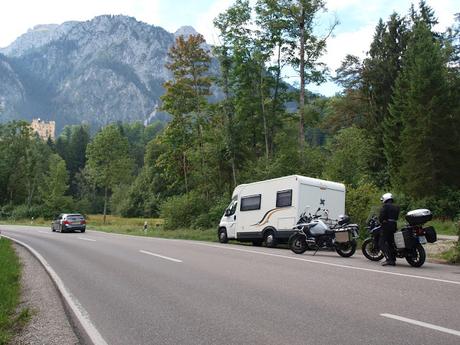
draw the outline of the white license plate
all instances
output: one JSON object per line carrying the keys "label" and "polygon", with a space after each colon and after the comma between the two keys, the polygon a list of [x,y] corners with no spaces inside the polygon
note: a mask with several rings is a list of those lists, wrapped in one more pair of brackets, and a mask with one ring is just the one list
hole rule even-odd
{"label": "white license plate", "polygon": [[424,244],[428,243],[427,242],[426,237],[424,236],[418,236],[419,243]]}

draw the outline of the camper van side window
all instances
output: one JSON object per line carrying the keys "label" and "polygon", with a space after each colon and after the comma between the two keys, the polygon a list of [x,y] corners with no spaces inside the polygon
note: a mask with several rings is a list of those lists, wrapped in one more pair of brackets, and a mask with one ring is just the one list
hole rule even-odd
{"label": "camper van side window", "polygon": [[285,191],[281,191],[277,192],[276,205],[276,207],[285,207],[292,206],[292,190],[283,190]]}
{"label": "camper van side window", "polygon": [[241,198],[241,202],[240,211],[242,211],[259,210],[261,205],[261,196],[260,194],[258,195],[250,196]]}

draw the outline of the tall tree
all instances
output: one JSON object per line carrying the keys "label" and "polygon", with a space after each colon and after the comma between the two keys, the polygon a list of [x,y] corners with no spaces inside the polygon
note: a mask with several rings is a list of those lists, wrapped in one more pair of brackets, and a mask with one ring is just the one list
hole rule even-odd
{"label": "tall tree", "polygon": [[133,167],[133,161],[129,154],[129,144],[127,138],[121,135],[118,126],[111,125],[106,127],[96,135],[93,141],[87,146],[87,162],[86,167],[89,176],[93,182],[104,190],[104,204],[103,216],[104,224],[106,220],[107,208],[108,194],[115,186],[130,180]]}
{"label": "tall tree", "polygon": [[39,187],[39,189],[43,203],[50,215],[58,213],[67,208],[71,205],[71,197],[65,195],[65,194],[69,187],[68,182],[69,176],[65,162],[58,154],[52,154],[47,162],[49,167],[47,173],[44,177]]}
{"label": "tall tree", "polygon": [[[174,79],[164,83],[165,95],[162,96],[163,104],[162,108],[172,115],[173,119],[169,124],[162,138],[169,149],[160,160],[173,162],[178,161],[182,169],[182,175],[186,193],[189,189],[189,182],[190,158],[187,154],[191,138],[190,134],[195,131],[198,142],[200,160],[199,165],[202,175],[205,176],[205,165],[203,133],[203,127],[206,121],[204,113],[204,106],[206,102],[206,96],[210,95],[210,78],[207,74],[210,62],[210,55],[201,47],[205,42],[203,35],[190,35],[187,39],[182,36],[177,38],[174,46],[169,50],[169,61],[166,66],[172,73]],[[166,164],[171,167],[174,165]]]}
{"label": "tall tree", "polygon": [[299,142],[301,149],[304,145],[305,141],[305,130],[304,132],[305,121],[304,117],[305,113],[306,93],[306,85],[310,83],[322,83],[325,79],[326,66],[319,59],[325,51],[326,47],[326,43],[337,23],[336,21],[329,29],[328,33],[324,37],[320,37],[314,34],[315,20],[319,11],[325,10],[325,2],[322,0],[279,0],[274,7],[274,10],[283,14],[283,29],[285,44],[285,59],[290,65],[299,71],[300,86],[299,105]]}
{"label": "tall tree", "polygon": [[362,76],[364,93],[367,97],[369,104],[369,110],[366,127],[377,142],[376,149],[373,155],[373,164],[371,168],[373,172],[375,182],[381,187],[388,184],[388,172],[393,170],[398,161],[392,161],[393,155],[389,155],[384,149],[384,144],[387,150],[398,150],[397,146],[394,142],[394,138],[399,136],[400,124],[398,118],[393,118],[389,112],[389,108],[393,95],[393,90],[398,76],[401,70],[401,60],[406,48],[408,31],[405,18],[401,18],[394,12],[386,24],[381,19],[376,28],[374,38],[369,51],[369,57],[364,60],[364,66]]}
{"label": "tall tree", "polygon": [[396,85],[394,100],[390,108],[393,117],[401,119],[402,128],[400,138],[400,147],[401,153],[400,168],[394,176],[393,180],[402,190],[415,197],[421,197],[435,194],[440,186],[458,184],[458,161],[451,159],[459,154],[458,139],[454,131],[456,127],[455,118],[449,106],[449,91],[447,65],[447,55],[431,30],[429,24],[420,19],[414,26],[403,61],[404,67]]}

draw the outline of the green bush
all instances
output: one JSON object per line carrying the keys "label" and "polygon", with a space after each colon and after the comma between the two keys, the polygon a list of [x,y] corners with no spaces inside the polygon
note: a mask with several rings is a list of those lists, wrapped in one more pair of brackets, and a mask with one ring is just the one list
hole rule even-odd
{"label": "green bush", "polygon": [[224,212],[230,201],[230,199],[226,195],[220,197],[216,199],[212,202],[210,207],[197,217],[192,224],[192,227],[197,228],[217,228],[220,220]]}
{"label": "green bush", "polygon": [[11,204],[6,204],[0,208],[0,219],[4,218],[2,219],[10,218],[12,213],[14,209],[14,206]]}
{"label": "green bush", "polygon": [[26,205],[17,205],[12,211],[10,215],[10,218],[15,219],[28,219],[33,218],[31,217],[37,218],[43,215],[45,211],[43,206],[37,205],[28,206]]}
{"label": "green bush", "polygon": [[351,218],[353,223],[357,223],[360,227],[361,236],[366,236],[366,231],[365,229],[367,220],[374,214],[378,214],[380,206],[380,200],[381,193],[377,187],[370,183],[362,183],[355,187],[347,187],[346,198],[346,211]]}
{"label": "green bush", "polygon": [[166,200],[161,206],[161,217],[165,219],[164,229],[193,228],[203,228],[216,227],[229,201],[228,198],[220,197],[208,201],[202,194],[196,191],[189,192],[191,193],[178,196],[174,196]]}
{"label": "green bush", "polygon": [[460,221],[458,221],[457,224],[458,230],[458,234],[457,232],[458,238],[456,248],[456,252],[454,257],[452,261],[455,263],[460,263]]}

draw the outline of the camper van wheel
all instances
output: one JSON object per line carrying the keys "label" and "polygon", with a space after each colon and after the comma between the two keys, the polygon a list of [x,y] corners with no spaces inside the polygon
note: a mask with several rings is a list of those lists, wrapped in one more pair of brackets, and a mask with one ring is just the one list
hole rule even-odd
{"label": "camper van wheel", "polygon": [[267,231],[265,234],[264,239],[266,247],[272,248],[276,247],[277,243],[276,244],[276,239],[275,235],[273,231]]}
{"label": "camper van wheel", "polygon": [[227,243],[228,241],[227,233],[225,228],[220,228],[218,232],[218,236],[220,244],[221,243]]}

